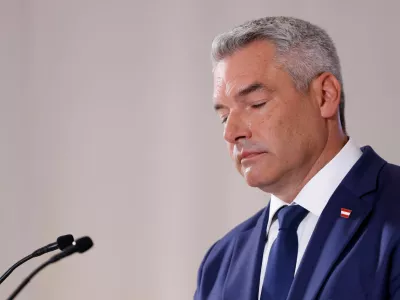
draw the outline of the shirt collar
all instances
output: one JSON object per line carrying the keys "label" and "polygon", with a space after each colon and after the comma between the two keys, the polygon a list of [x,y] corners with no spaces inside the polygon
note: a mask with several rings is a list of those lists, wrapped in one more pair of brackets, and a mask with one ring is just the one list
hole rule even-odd
{"label": "shirt collar", "polygon": [[[351,137],[349,140],[336,156],[317,173],[303,188],[293,201],[291,205],[299,204],[300,205],[314,215],[319,217],[333,193],[350,170],[361,156],[362,152]],[[275,213],[283,206],[288,204],[273,195],[271,195],[269,217],[267,229],[268,231]]]}

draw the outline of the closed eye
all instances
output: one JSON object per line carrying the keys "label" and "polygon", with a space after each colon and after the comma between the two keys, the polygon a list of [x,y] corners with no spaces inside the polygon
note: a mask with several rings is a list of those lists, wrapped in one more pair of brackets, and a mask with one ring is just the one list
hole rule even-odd
{"label": "closed eye", "polygon": [[261,102],[263,103],[260,103],[256,104],[250,106],[253,108],[259,108],[263,107],[266,103],[267,102]]}

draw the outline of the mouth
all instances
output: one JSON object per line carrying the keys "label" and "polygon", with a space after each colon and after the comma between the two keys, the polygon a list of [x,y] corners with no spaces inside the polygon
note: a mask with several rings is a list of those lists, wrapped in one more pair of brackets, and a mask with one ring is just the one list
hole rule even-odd
{"label": "mouth", "polygon": [[255,160],[261,156],[262,155],[266,153],[267,152],[243,152],[239,158],[239,160],[241,163],[248,162]]}

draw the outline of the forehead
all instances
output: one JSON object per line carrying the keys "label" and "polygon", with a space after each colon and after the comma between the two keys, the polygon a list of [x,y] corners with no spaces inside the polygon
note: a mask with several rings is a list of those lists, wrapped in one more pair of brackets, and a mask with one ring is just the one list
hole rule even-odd
{"label": "forehead", "polygon": [[241,85],[249,84],[253,81],[263,81],[270,71],[275,68],[274,60],[275,52],[275,47],[272,43],[265,41],[256,41],[241,49],[220,61],[216,66],[214,70],[214,97],[218,97],[221,93],[228,94],[234,89]]}

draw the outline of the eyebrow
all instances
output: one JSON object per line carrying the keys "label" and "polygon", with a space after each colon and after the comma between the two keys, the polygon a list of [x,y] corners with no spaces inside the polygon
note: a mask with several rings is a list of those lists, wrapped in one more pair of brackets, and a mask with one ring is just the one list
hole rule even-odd
{"label": "eyebrow", "polygon": [[259,82],[255,82],[239,90],[235,96],[235,98],[243,97],[253,92],[262,90],[266,90],[266,89],[265,85]]}
{"label": "eyebrow", "polygon": [[[259,82],[255,82],[251,84],[242,88],[238,91],[234,97],[235,98],[241,98],[246,96],[256,91],[269,90],[265,85]],[[226,107],[225,106],[217,103],[217,104],[214,105],[215,112]]]}

